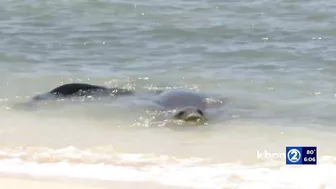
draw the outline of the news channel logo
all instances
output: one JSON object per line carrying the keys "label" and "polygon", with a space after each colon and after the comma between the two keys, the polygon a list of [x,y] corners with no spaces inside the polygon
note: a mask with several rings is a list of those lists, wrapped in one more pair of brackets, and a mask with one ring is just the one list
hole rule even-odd
{"label": "news channel logo", "polygon": [[317,147],[311,146],[305,146],[307,147],[301,146],[289,146],[287,147],[286,148],[286,164],[289,165],[316,165],[317,163]]}

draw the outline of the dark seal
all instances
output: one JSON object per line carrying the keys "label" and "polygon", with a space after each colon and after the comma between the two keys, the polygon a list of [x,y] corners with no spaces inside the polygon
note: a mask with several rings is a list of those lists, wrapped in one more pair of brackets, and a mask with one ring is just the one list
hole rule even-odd
{"label": "dark seal", "polygon": [[94,85],[83,83],[72,83],[68,84],[65,84],[55,88],[52,90],[48,92],[33,97],[33,100],[37,101],[41,100],[56,99],[62,98],[77,97],[100,96],[113,96],[130,95],[134,94],[134,92],[130,90],[116,87],[114,88],[109,88],[102,86]]}
{"label": "dark seal", "polygon": [[192,91],[178,90],[170,90],[162,92],[158,95],[154,101],[156,103],[160,106],[162,110],[173,110],[174,114],[173,113],[173,118],[184,121],[189,122],[202,122],[207,120],[206,109],[213,108],[221,106],[227,100],[226,98],[218,99],[217,100],[198,93]]}

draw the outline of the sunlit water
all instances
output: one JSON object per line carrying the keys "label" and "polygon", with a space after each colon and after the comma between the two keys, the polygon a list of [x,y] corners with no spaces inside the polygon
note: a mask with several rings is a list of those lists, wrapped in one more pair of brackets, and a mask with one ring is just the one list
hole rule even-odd
{"label": "sunlit water", "polygon": [[[336,134],[334,113],[336,109],[335,90],[335,46],[336,38],[335,11],[336,1],[215,1],[117,1],[111,0],[85,1],[79,0],[69,1],[13,0],[1,2],[0,21],[0,107],[0,174],[5,175],[24,175],[42,178],[56,178],[92,180],[103,185],[115,181],[148,181],[173,187],[200,188],[277,188],[281,189],[294,188],[336,188],[336,150],[334,146]],[[15,109],[15,104],[28,101],[34,95],[48,91],[62,83],[81,82],[112,87],[117,86],[134,89],[140,93],[156,88],[163,89],[180,88],[228,97],[230,101],[218,111],[218,115],[202,127],[189,127],[185,129],[173,129],[162,126],[162,122],[153,122],[145,109],[138,107],[139,103],[132,98],[83,102],[79,101],[50,102],[32,110]],[[318,147],[318,166],[287,166],[282,155],[287,145],[309,145]]]}

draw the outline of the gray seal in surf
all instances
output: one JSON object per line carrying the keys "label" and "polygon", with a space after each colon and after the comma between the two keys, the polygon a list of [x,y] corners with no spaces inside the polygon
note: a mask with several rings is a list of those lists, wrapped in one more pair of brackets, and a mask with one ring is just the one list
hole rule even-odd
{"label": "gray seal in surf", "polygon": [[154,102],[159,106],[161,110],[171,110],[173,113],[173,118],[179,120],[196,123],[203,122],[207,120],[207,116],[206,111],[207,109],[222,106],[227,99],[226,98],[214,99],[202,94],[191,91],[181,90],[169,90],[167,91],[163,91],[155,97]]}
{"label": "gray seal in surf", "polygon": [[13,108],[22,109],[27,109],[36,108],[37,103],[43,101],[51,100],[66,99],[78,97],[82,97],[86,98],[91,97],[109,97],[126,96],[133,95],[134,91],[117,87],[111,88],[106,87],[102,86],[89,84],[85,83],[69,83],[57,87],[49,91],[35,96],[29,101],[24,103],[20,103],[14,104]]}
{"label": "gray seal in surf", "polygon": [[130,90],[119,88],[108,88],[103,86],[87,84],[85,83],[68,83],[70,84],[65,84],[55,88],[48,92],[38,95],[37,95],[32,98],[35,101],[63,98],[76,97],[101,96],[115,96],[128,95],[132,95],[134,92]]}

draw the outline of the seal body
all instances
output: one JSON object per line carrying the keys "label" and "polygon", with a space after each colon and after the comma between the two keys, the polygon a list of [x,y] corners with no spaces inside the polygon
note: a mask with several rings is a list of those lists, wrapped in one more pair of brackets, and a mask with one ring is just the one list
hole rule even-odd
{"label": "seal body", "polygon": [[173,110],[174,114],[173,117],[176,119],[187,121],[197,122],[205,120],[205,111],[207,107],[205,97],[197,93],[191,91],[177,90],[172,90],[168,91],[165,91],[158,95],[156,99],[154,101],[159,105],[165,110]]}
{"label": "seal body", "polygon": [[130,95],[134,93],[133,91],[125,89],[119,88],[109,88],[101,86],[88,84],[84,83],[72,83],[68,84],[65,84],[55,88],[52,90],[46,93],[41,94],[34,97],[33,96],[33,100],[43,100],[52,99],[73,97],[78,96],[78,97],[87,96],[113,96],[126,95]]}

